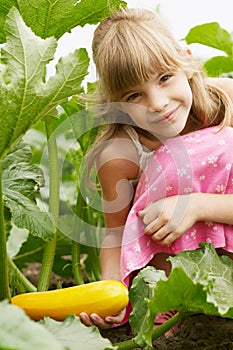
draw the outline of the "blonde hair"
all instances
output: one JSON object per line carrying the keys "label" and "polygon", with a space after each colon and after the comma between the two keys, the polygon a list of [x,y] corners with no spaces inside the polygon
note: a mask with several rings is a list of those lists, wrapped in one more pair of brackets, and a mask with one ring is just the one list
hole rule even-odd
{"label": "blonde hair", "polygon": [[[92,46],[93,52],[93,57],[99,79],[99,103],[115,102],[119,101],[120,95],[123,90],[148,80],[157,72],[176,71],[181,68],[186,74],[193,94],[193,101],[189,119],[187,131],[197,130],[209,126],[220,125],[232,125],[232,111],[231,102],[228,96],[221,90],[207,82],[206,76],[193,59],[191,59],[179,43],[173,36],[167,25],[157,13],[147,9],[131,9],[127,8],[118,11],[102,21],[95,30]],[[114,136],[122,126],[119,122],[118,124],[106,126],[104,131],[96,143],[98,145]]]}

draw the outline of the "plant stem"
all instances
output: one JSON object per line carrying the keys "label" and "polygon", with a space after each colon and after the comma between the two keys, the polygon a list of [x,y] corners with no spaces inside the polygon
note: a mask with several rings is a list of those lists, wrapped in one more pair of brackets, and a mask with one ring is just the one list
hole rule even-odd
{"label": "plant stem", "polygon": [[118,350],[128,350],[137,348],[141,348],[140,347],[136,342],[134,338],[132,338],[132,339],[118,343],[115,343],[114,346]]}
{"label": "plant stem", "polygon": [[[97,241],[98,232],[100,236],[101,234],[101,229],[98,224],[96,228],[96,234],[97,236],[91,236],[91,238],[89,234],[89,237],[91,244],[88,248],[88,253],[90,261],[92,268],[93,277],[91,278],[96,281],[101,280],[100,262],[99,257],[99,242]],[[94,227],[95,223],[92,218],[92,214],[89,205],[86,209],[87,216],[86,218],[87,222],[93,225]]]}
{"label": "plant stem", "polygon": [[160,325],[160,326],[153,330],[152,335],[152,341],[157,339],[158,338],[163,335],[174,326],[180,322],[183,318],[191,314],[189,313],[177,312],[176,314],[169,319],[164,323]]}
{"label": "plant stem", "polygon": [[4,208],[2,196],[2,165],[0,162],[0,264],[1,268],[0,273],[0,300],[8,299],[10,300],[9,280],[8,275],[8,266],[7,255],[6,240],[6,236],[4,224]]}
{"label": "plant stem", "polygon": [[21,287],[27,292],[36,292],[37,289],[36,288],[23,274],[18,268],[9,256],[8,257],[8,263],[9,273],[12,277],[12,279],[16,280],[16,284],[18,280]]}
{"label": "plant stem", "polygon": [[[183,319],[183,318],[188,316],[192,314],[193,313],[189,313],[177,312],[175,315],[155,329],[153,330],[152,335],[152,341],[156,340],[158,338],[163,335],[170,329]],[[118,343],[113,344],[117,349],[118,350],[128,350],[133,349],[141,347],[136,343],[135,338],[132,338],[132,339]]]}
{"label": "plant stem", "polygon": [[[53,216],[55,227],[59,226],[58,225],[59,209],[59,190],[60,186],[59,175],[59,165],[56,138],[54,131],[55,122],[46,123],[46,127],[48,147],[49,169],[49,211]],[[53,266],[56,249],[57,241],[57,232],[56,230],[53,240],[45,244],[45,250],[43,256],[41,271],[39,280],[38,285],[38,291],[43,291],[48,290],[49,287],[51,274]]]}
{"label": "plant stem", "polygon": [[75,281],[75,284],[78,285],[83,284],[84,282],[82,274],[80,259],[80,245],[78,242],[72,241],[72,259],[73,273]]}
{"label": "plant stem", "polygon": [[[80,260],[80,243],[79,235],[82,229],[81,224],[79,220],[76,220],[75,225],[75,230],[77,233],[77,238],[75,235],[75,240],[72,241],[72,266],[74,278],[77,285],[83,284],[84,282],[82,275]],[[85,203],[81,194],[80,191],[78,191],[76,207],[76,214],[78,218],[82,218]]]}

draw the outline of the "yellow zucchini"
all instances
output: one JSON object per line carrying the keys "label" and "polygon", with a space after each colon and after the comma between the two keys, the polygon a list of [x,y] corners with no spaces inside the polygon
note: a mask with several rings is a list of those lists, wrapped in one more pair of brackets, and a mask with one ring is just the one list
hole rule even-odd
{"label": "yellow zucchini", "polygon": [[11,303],[22,308],[31,319],[39,320],[45,317],[49,317],[61,321],[65,319],[68,314],[75,314],[77,317],[82,311],[88,314],[95,313],[103,317],[116,314],[121,310],[125,308],[128,303],[128,290],[125,285],[118,281],[112,280],[104,280],[67,288],[47,291],[43,292],[37,292],[20,294],[11,298]]}

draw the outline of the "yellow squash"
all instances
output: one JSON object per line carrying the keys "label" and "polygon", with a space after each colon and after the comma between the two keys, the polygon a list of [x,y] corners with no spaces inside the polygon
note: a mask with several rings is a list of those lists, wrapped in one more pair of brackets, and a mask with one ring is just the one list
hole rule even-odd
{"label": "yellow squash", "polygon": [[22,294],[12,297],[11,302],[14,305],[21,307],[29,317],[35,320],[39,320],[46,316],[61,321],[65,319],[68,314],[74,314],[78,316],[81,312],[86,312],[87,314],[96,313],[102,317],[116,314],[121,310],[125,308],[128,303],[128,291],[125,285],[118,281],[112,280],[104,280],[67,288],[47,291],[43,292],[27,293]]}

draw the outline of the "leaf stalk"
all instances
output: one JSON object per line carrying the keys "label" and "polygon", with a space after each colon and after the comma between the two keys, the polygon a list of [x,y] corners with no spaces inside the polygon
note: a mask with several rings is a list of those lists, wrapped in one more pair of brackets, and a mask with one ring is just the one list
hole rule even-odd
{"label": "leaf stalk", "polygon": [[[60,187],[59,170],[59,166],[58,153],[55,132],[54,133],[55,125],[55,121],[50,122],[46,123],[46,128],[48,147],[49,169],[49,211],[52,215],[54,220],[55,227],[59,226],[58,225],[59,209],[59,191]],[[54,236],[52,240],[46,243],[42,261],[42,265],[38,285],[38,291],[45,291],[49,289],[50,279],[53,267],[54,259],[56,251],[57,241],[57,229]]]}

